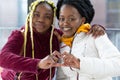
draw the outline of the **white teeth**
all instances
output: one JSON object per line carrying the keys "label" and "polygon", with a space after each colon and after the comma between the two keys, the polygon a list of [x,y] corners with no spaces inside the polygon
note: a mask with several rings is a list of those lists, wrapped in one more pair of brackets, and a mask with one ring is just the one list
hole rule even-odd
{"label": "white teeth", "polygon": [[70,30],[72,28],[63,28],[64,31]]}

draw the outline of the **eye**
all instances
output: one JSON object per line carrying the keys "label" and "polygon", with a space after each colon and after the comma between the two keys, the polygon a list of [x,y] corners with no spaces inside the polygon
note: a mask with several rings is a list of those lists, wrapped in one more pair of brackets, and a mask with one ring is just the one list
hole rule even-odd
{"label": "eye", "polygon": [[51,17],[52,16],[47,15],[43,17],[46,19],[49,19],[50,21]]}
{"label": "eye", "polygon": [[69,18],[68,21],[71,22],[77,20],[74,18]]}
{"label": "eye", "polygon": [[33,16],[35,17],[39,17],[40,15],[36,13],[34,13]]}
{"label": "eye", "polygon": [[60,22],[64,22],[65,20],[65,18],[60,17],[59,20]]}

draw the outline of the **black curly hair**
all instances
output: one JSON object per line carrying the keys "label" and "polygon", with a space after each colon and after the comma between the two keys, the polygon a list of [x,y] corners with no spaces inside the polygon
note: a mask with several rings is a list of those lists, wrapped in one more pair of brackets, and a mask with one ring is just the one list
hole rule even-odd
{"label": "black curly hair", "polygon": [[76,8],[77,9],[81,16],[86,18],[86,22],[84,23],[90,23],[92,20],[94,16],[95,12],[93,6],[90,1],[91,0],[58,0],[57,4],[56,15],[57,19],[59,19],[59,13],[62,6],[63,5],[65,4],[70,5]]}

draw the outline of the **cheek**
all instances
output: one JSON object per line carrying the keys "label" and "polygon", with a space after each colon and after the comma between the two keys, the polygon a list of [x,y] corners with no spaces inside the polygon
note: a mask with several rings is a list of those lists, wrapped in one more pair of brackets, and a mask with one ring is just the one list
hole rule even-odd
{"label": "cheek", "polygon": [[82,24],[80,23],[78,24],[72,25],[73,27],[73,32],[76,32],[80,26]]}
{"label": "cheek", "polygon": [[32,22],[32,27],[35,31],[36,29],[35,24],[36,23]]}
{"label": "cheek", "polygon": [[58,25],[61,30],[62,25],[59,21],[58,24]]}
{"label": "cheek", "polygon": [[[32,26],[36,26],[35,25],[36,20],[34,18],[32,21]],[[30,23],[29,22],[29,24],[30,24]]]}
{"label": "cheek", "polygon": [[32,19],[32,23],[35,23],[36,22],[36,18],[33,17]]}
{"label": "cheek", "polygon": [[44,21],[44,22],[47,26],[51,26],[53,23],[53,19],[48,20]]}
{"label": "cheek", "polygon": [[45,29],[49,29],[52,25],[53,24],[49,23],[45,25]]}

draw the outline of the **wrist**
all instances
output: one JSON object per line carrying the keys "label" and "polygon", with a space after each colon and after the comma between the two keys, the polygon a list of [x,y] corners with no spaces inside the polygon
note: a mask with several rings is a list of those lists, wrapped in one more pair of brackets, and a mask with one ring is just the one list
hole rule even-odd
{"label": "wrist", "polygon": [[39,61],[37,66],[39,70],[40,68],[41,70],[41,61]]}
{"label": "wrist", "polygon": [[101,27],[105,30],[106,30],[105,27],[101,26],[103,25],[97,24],[93,24],[92,27],[96,26],[100,26]]}
{"label": "wrist", "polygon": [[76,68],[80,69],[80,59],[78,57],[77,61],[78,59],[78,67]]}

